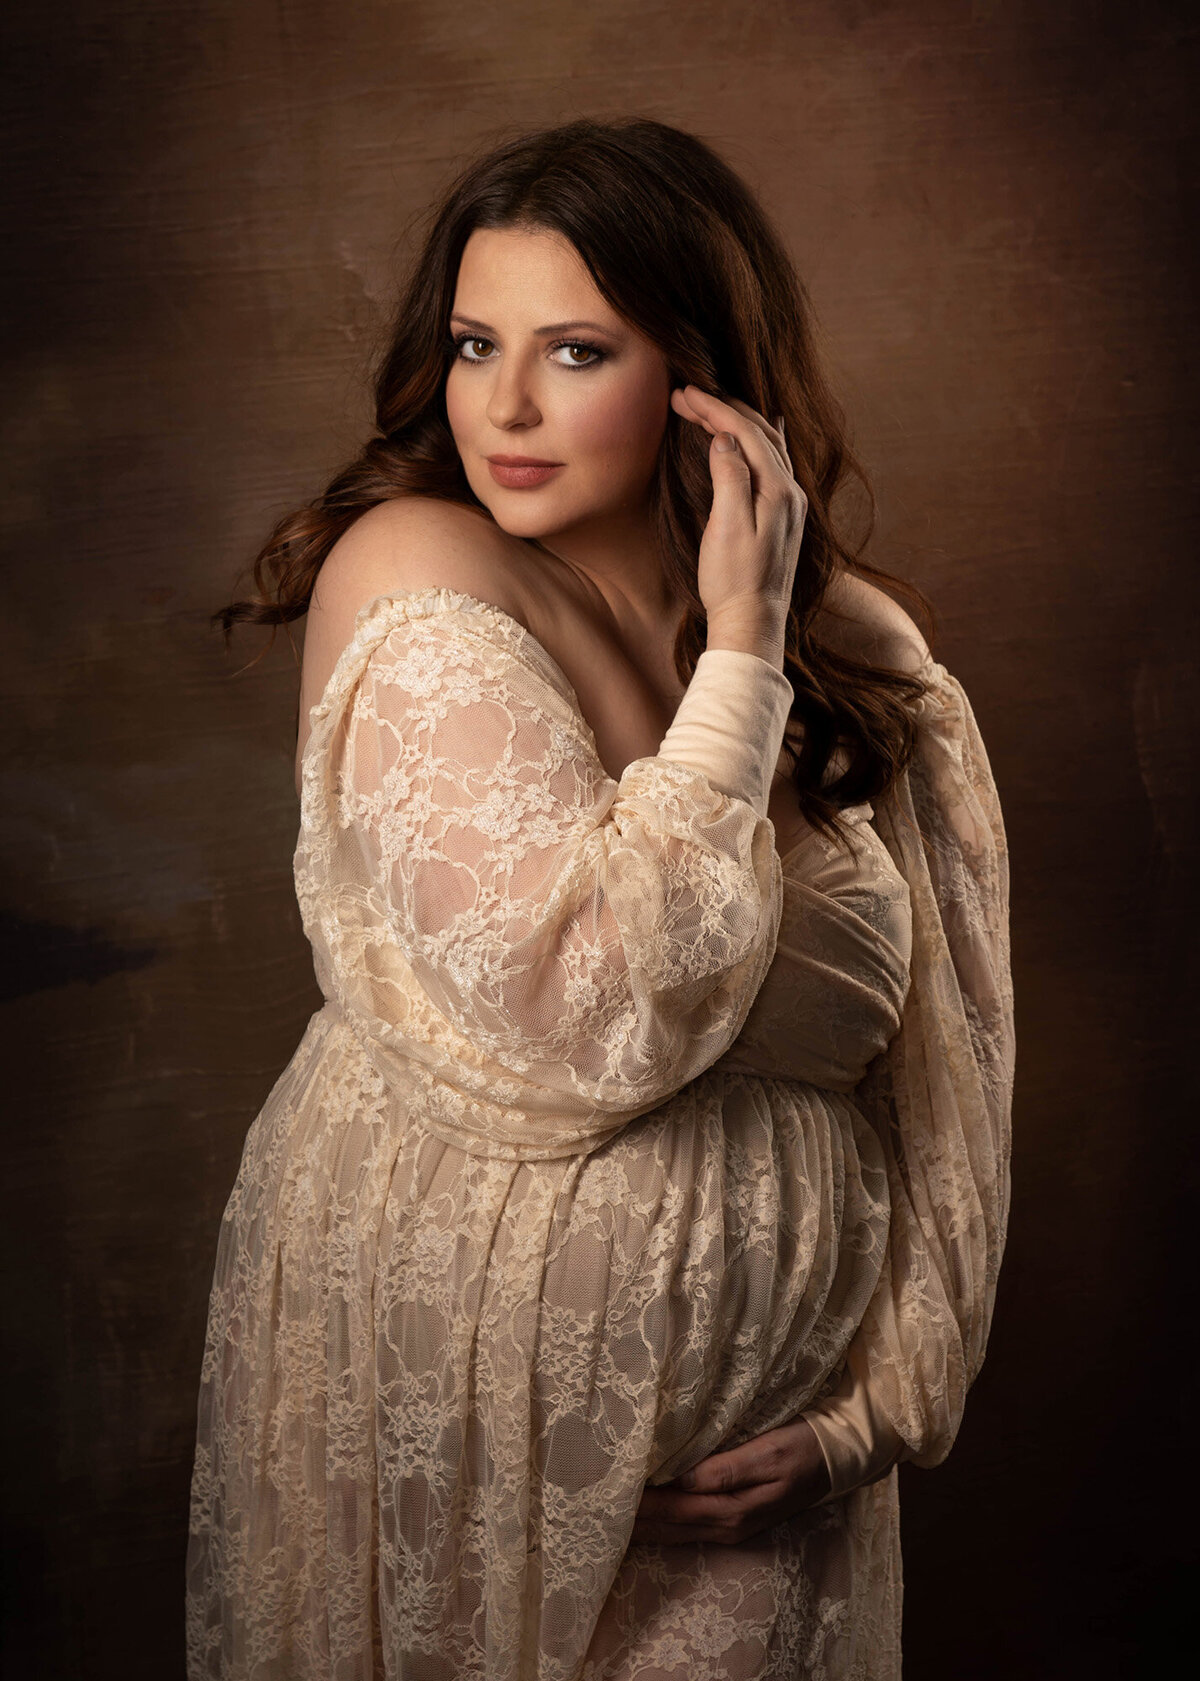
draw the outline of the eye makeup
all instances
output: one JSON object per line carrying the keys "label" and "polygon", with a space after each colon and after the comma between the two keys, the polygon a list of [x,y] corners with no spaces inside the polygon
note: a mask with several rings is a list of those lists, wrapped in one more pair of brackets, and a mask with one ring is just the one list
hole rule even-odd
{"label": "eye makeup", "polygon": [[[599,345],[583,339],[565,338],[554,341],[547,348],[551,353],[565,348],[590,353],[590,360],[583,362],[561,362],[556,365],[574,370],[594,367],[608,359],[609,353]],[[492,357],[467,356],[462,353],[466,344],[494,344],[493,340],[485,335],[477,333],[458,333],[451,338],[457,360],[468,365],[490,362]]]}

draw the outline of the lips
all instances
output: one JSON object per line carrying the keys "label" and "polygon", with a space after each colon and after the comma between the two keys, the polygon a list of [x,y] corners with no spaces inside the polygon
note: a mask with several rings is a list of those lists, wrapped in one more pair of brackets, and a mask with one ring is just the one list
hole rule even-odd
{"label": "lips", "polygon": [[545,482],[565,464],[521,456],[495,455],[486,458],[493,481],[507,488],[532,488]]}

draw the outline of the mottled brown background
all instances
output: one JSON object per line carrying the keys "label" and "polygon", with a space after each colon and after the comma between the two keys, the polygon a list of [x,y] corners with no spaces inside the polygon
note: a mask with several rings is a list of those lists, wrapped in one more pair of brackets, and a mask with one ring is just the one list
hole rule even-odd
{"label": "mottled brown background", "polygon": [[3,201],[7,570],[2,594],[8,813],[0,903],[8,936],[6,1226],[15,1240],[6,1475],[15,1523],[11,1674],[22,1677],[179,1678],[181,1565],[197,1371],[216,1231],[248,1123],[294,1047],[315,996],[290,884],[296,680],[286,643],[243,677],[204,624],[276,514],[313,492],[363,435],[365,383],[409,223],[481,137],[578,115],[653,114],[710,138],[762,193],[807,276],[883,510],[876,557],[928,588],[942,612],[941,656],[968,686],[992,754],[1011,829],[1020,1051],[1013,1216],[993,1342],[955,1453],[944,1469],[904,1472],[907,1675],[937,1681],[1130,1676],[1163,1618],[1172,1559],[1156,1510],[1179,1476],[1171,1435],[1182,1416],[1167,1273],[1196,1113],[1179,1056],[1197,875],[1185,719],[1196,698],[1187,610],[1194,569],[1191,451],[1196,443],[1185,187],[1196,56],[1183,7],[899,0],[340,3],[336,0],[121,0],[34,7],[9,10],[9,169]]}

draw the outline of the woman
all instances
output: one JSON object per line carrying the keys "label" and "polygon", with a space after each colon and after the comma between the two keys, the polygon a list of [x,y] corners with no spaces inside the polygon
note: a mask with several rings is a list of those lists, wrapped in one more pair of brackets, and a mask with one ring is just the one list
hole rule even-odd
{"label": "woman", "polygon": [[189,1569],[191,1677],[715,1677],[899,1675],[898,1459],[944,1459],[986,1344],[1007,1213],[1011,1028],[1003,829],[986,758],[964,693],[838,535],[831,502],[854,466],[815,361],[800,284],[752,196],[710,149],[677,129],[641,121],[573,124],[505,144],[464,171],[435,215],[378,382],[378,434],[318,502],[281,524],[256,567],[257,596],[221,616],[277,625],[307,612],[297,769],[302,804],[296,885],[325,1001],[253,1126],[221,1233],[202,1386]]}

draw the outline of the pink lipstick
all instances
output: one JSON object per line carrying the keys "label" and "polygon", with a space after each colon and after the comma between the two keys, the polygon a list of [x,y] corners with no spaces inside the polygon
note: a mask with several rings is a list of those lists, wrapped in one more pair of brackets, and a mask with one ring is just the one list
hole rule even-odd
{"label": "pink lipstick", "polygon": [[530,457],[503,455],[494,455],[487,458],[490,473],[495,482],[507,488],[532,488],[545,482],[565,464]]}

